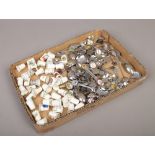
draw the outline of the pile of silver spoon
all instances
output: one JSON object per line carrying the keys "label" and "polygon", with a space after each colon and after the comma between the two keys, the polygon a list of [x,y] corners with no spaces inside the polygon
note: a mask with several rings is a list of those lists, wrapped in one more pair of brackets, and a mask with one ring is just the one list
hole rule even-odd
{"label": "pile of silver spoon", "polygon": [[[135,71],[133,67],[127,61],[123,60],[124,61],[120,60],[122,59],[121,53],[113,48],[112,45],[105,41],[103,37],[95,38],[93,37],[95,36],[89,36],[87,39],[78,44],[71,45],[67,50],[68,62],[66,65],[66,69],[68,74],[69,81],[66,86],[68,87],[66,88],[73,90],[74,94],[81,102],[85,103],[85,104],[94,102],[94,101],[100,97],[105,96],[106,96],[111,93],[120,89],[127,86],[131,79],[140,78],[141,76],[140,72]],[[118,72],[121,72],[119,66],[119,65],[123,66],[124,70],[128,73],[130,74],[130,78],[128,77],[119,77]],[[108,68],[105,67],[107,63],[111,63],[111,66]]]}

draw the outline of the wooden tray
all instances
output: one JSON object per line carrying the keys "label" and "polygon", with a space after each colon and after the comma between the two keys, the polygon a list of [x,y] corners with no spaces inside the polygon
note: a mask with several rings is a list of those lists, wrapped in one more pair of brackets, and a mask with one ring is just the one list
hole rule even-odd
{"label": "wooden tray", "polygon": [[[130,53],[115,39],[107,32],[103,30],[95,30],[79,36],[59,45],[44,50],[27,58],[17,62],[16,63],[11,65],[10,69],[10,73],[21,102],[24,107],[30,118],[33,122],[35,128],[40,132],[44,132],[50,129],[53,129],[65,123],[74,118],[83,114],[106,102],[111,100],[115,97],[120,95],[132,89],[142,83],[145,78],[146,80],[147,75],[146,70],[142,64]],[[136,70],[141,73],[142,77],[138,79],[132,83],[131,82],[128,86],[105,97],[103,97],[99,99],[93,103],[89,104],[86,104],[84,107],[67,114],[66,114],[59,118],[43,126],[37,125],[34,118],[31,113],[25,102],[25,100],[23,96],[21,96],[21,94],[17,84],[16,79],[18,76],[18,74],[16,70],[16,66],[22,63],[26,63],[26,62],[29,58],[34,57],[35,59],[39,59],[42,55],[48,51],[57,52],[66,49],[69,45],[78,43],[86,39],[86,38],[91,35],[98,36],[103,36],[107,42],[111,43],[113,47],[121,53],[123,57],[124,58],[132,65],[133,65]]]}

